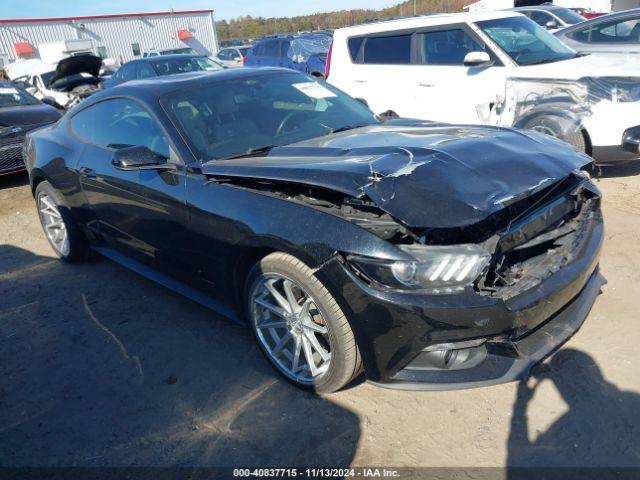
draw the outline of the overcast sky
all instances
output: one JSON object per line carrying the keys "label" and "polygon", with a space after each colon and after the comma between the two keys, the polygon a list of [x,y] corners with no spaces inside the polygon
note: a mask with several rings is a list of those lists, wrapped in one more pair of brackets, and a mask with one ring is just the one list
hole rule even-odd
{"label": "overcast sky", "polygon": [[244,15],[271,17],[292,16],[345,9],[362,8],[372,8],[376,9],[397,4],[401,0],[233,0],[220,0],[216,1],[204,0],[177,1],[164,0],[12,0],[0,0],[0,18],[9,18],[70,16],[169,10],[173,7],[177,10],[202,9],[213,9],[216,19],[229,19]]}

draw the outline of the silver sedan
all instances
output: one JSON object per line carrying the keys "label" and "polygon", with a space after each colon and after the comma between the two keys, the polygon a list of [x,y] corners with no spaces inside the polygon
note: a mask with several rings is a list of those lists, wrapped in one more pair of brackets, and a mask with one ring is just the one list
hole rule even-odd
{"label": "silver sedan", "polygon": [[640,8],[611,14],[595,18],[553,33],[563,42],[578,52],[585,53],[608,53],[627,54],[640,52]]}

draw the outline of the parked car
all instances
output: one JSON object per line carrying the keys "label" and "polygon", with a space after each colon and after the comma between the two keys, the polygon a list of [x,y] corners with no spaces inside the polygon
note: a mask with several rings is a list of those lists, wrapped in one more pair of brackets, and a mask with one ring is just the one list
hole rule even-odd
{"label": "parked car", "polygon": [[582,324],[601,286],[597,260],[603,236],[599,191],[581,171],[592,161],[565,144],[535,132],[521,132],[494,127],[448,125],[406,120],[382,122],[365,106],[330,85],[292,70],[247,68],[169,77],[160,82],[135,81],[101,92],[67,114],[57,125],[32,133],[25,148],[31,184],[44,231],[56,254],[66,261],[80,261],[92,249],[230,317],[247,322],[268,359],[285,377],[301,386],[331,393],[349,383],[363,369],[368,380],[390,388],[447,389],[488,385],[517,379],[571,336]]}
{"label": "parked car", "polygon": [[226,67],[205,56],[196,55],[176,54],[177,55],[154,56],[132,61],[126,63],[104,83],[104,88],[109,88],[132,80],[145,79],[163,76],[200,71],[217,71]]}
{"label": "parked car", "polygon": [[596,18],[601,16],[606,15],[606,13],[598,12],[593,12],[592,10],[584,8],[576,7],[572,7],[571,10],[572,10],[588,20],[589,19]]}
{"label": "parked car", "polygon": [[55,65],[48,65],[37,60],[24,65],[18,63],[9,65],[5,69],[11,80],[25,88],[30,93],[39,99],[53,102],[61,109],[71,108],[100,89],[100,73],[102,61],[98,56],[88,55],[71,56],[63,59]]}
{"label": "parked car", "polygon": [[535,6],[515,8],[512,10],[523,14],[539,25],[551,31],[556,31],[560,29],[575,25],[585,21],[585,18],[568,8],[561,7],[549,4]]}
{"label": "parked car", "polygon": [[312,33],[312,34],[277,36],[266,37],[257,42],[248,53],[245,65],[254,67],[277,66],[296,70],[307,73],[319,78],[324,78],[328,51],[331,44],[332,37],[324,33]]}
{"label": "parked car", "polygon": [[634,9],[595,18],[578,25],[555,32],[556,37],[573,49],[579,52],[590,53],[610,53],[635,54],[640,53],[640,9]]}
{"label": "parked car", "polygon": [[60,112],[55,108],[42,102],[24,90],[9,82],[0,82],[0,176],[25,169],[22,154],[24,140],[26,133],[34,129],[56,122],[61,116]]}
{"label": "parked car", "polygon": [[157,50],[150,50],[142,53],[143,58],[159,56],[172,55],[182,54],[193,55],[200,55],[193,48],[189,47],[180,47],[176,48]]}
{"label": "parked car", "polygon": [[215,57],[217,61],[230,68],[235,68],[244,66],[247,59],[247,53],[253,47],[250,45],[242,45],[244,46],[231,47],[222,49],[217,53]]}
{"label": "parked car", "polygon": [[413,118],[460,123],[476,123],[533,129],[555,136],[571,144],[578,150],[590,154],[601,164],[639,158],[640,119],[637,113],[640,107],[640,63],[631,61],[623,62],[609,56],[585,56],[577,54],[540,26],[517,12],[483,12],[430,16],[374,23],[336,30],[328,81],[353,96],[367,102],[374,112]]}

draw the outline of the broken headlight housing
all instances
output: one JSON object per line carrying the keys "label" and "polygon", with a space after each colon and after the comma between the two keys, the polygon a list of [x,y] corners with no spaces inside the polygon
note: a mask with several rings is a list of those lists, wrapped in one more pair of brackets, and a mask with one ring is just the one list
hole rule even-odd
{"label": "broken headlight housing", "polygon": [[360,274],[377,285],[396,290],[418,290],[434,294],[447,294],[460,292],[465,286],[470,284],[477,279],[490,262],[491,254],[479,245],[471,244],[450,246],[404,245],[398,247],[410,255],[415,260],[403,261],[389,261],[364,257],[348,256],[348,263]]}

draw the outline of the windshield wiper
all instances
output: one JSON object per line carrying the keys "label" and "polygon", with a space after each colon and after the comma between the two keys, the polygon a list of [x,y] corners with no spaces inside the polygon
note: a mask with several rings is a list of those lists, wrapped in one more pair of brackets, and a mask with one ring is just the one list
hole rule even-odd
{"label": "windshield wiper", "polygon": [[218,160],[227,160],[240,158],[249,157],[256,155],[269,153],[273,149],[279,147],[279,145],[268,145],[264,146],[252,148],[243,153],[226,157],[219,158]]}
{"label": "windshield wiper", "polygon": [[330,129],[329,130],[328,134],[332,134],[342,132],[359,128],[364,127],[371,125],[372,124],[367,123],[363,124],[347,125],[342,127]]}

